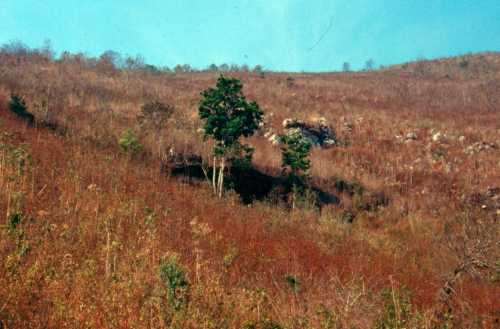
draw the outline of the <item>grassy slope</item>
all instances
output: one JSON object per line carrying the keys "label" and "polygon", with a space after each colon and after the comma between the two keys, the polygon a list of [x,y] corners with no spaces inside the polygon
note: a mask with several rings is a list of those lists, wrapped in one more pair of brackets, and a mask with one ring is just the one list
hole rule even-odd
{"label": "grassy slope", "polygon": [[[262,327],[268,318],[288,328],[328,328],[327,321],[345,327],[371,328],[388,303],[380,294],[385,288],[397,294],[409,289],[412,306],[411,325],[427,324],[437,303],[436,294],[456,263],[456,256],[442,245],[443,227],[468,209],[477,216],[485,216],[480,210],[464,207],[463,197],[500,183],[498,150],[467,157],[462,149],[478,140],[498,141],[499,111],[490,111],[482,85],[498,79],[498,72],[445,79],[434,73],[427,76],[406,75],[401,71],[324,75],[295,75],[293,85],[287,87],[285,74],[271,74],[263,78],[241,73],[249,99],[256,99],[269,116],[267,126],[277,129],[283,118],[324,116],[341,132],[341,116],[354,123],[354,131],[339,133],[352,144],[347,148],[313,152],[314,179],[327,181],[334,175],[355,179],[371,189],[382,189],[391,197],[391,205],[377,213],[360,213],[354,225],[342,224],[338,219],[341,209],[327,209],[320,213],[304,211],[292,213],[260,202],[250,207],[242,206],[234,195],[217,201],[205,186],[188,186],[161,176],[157,160],[130,159],[116,150],[116,139],[126,127],[133,126],[135,114],[144,100],[153,97],[175,104],[178,112],[165,135],[176,148],[200,149],[194,119],[198,92],[215,81],[212,73],[165,76],[154,76],[122,72],[111,75],[70,64],[28,63],[2,69],[0,195],[0,212],[6,219],[18,211],[23,217],[17,229],[1,229],[0,252],[3,261],[0,270],[0,318],[10,327],[166,327],[172,310],[165,303],[164,288],[158,277],[160,258],[176,252],[189,274],[191,301],[185,313],[174,315],[174,322],[185,328],[240,328],[251,320]],[[459,284],[453,311],[457,322],[475,327],[498,318],[498,281],[487,280],[475,281],[465,277]],[[63,138],[47,130],[29,128],[8,113],[5,106],[9,90],[21,91],[37,115],[36,107],[48,93],[59,121],[75,132]],[[280,152],[259,137],[250,140],[259,149],[255,161],[261,168],[277,169]],[[431,142],[430,129],[446,131],[448,135],[465,135],[467,146],[455,139],[441,145]],[[397,144],[393,135],[416,130],[420,138],[413,144]],[[295,292],[284,278],[294,276],[301,282]],[[21,148],[25,150],[30,157],[20,171]],[[154,150],[145,135],[141,139]]]}

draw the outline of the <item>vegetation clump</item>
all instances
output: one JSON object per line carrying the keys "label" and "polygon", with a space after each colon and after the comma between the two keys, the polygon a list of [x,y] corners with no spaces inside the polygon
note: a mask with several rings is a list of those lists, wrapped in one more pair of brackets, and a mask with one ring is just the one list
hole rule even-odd
{"label": "vegetation clump", "polygon": [[280,137],[282,156],[282,172],[287,175],[287,186],[290,191],[291,189],[292,201],[292,208],[296,207],[298,201],[306,201],[306,203],[314,203],[314,193],[307,187],[307,174],[310,167],[309,153],[310,153],[312,146],[311,142],[298,132],[290,134],[281,135]]}
{"label": "vegetation clump", "polygon": [[236,150],[245,152],[245,157],[251,156],[250,148],[240,145],[240,137],[251,137],[259,127],[260,122],[262,122],[263,112],[255,101],[248,102],[242,92],[243,85],[238,79],[227,77],[221,75],[218,79],[215,88],[209,88],[201,93],[202,97],[199,107],[199,116],[204,122],[203,130],[205,138],[212,138],[215,143],[213,150],[213,171],[212,184],[214,193],[221,197],[223,193],[224,185],[224,172],[226,168],[228,156]]}
{"label": "vegetation clump", "polygon": [[19,117],[25,120],[29,125],[33,125],[35,121],[35,119],[34,115],[29,112],[25,101],[21,96],[14,94],[12,94],[9,103],[9,109]]}
{"label": "vegetation clump", "polygon": [[170,306],[176,311],[178,311],[187,306],[188,300],[189,283],[187,279],[185,271],[179,264],[176,256],[174,255],[162,260],[159,271],[161,279],[167,291],[167,299]]}
{"label": "vegetation clump", "polygon": [[150,101],[146,103],[141,107],[141,111],[137,118],[138,122],[142,129],[148,133],[152,132],[158,148],[157,152],[160,157],[163,157],[164,145],[164,138],[163,133],[166,127],[167,122],[175,111],[175,109],[173,106],[154,100],[156,101]]}
{"label": "vegetation clump", "polygon": [[118,142],[121,149],[126,153],[133,155],[138,154],[141,150],[142,152],[143,147],[134,133],[131,129],[127,129],[122,135]]}

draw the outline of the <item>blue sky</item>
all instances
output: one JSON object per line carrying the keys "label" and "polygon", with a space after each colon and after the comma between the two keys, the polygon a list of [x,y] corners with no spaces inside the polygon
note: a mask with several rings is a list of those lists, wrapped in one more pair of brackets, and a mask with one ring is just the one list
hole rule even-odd
{"label": "blue sky", "polygon": [[500,51],[500,0],[210,0],[0,0],[0,44],[18,39],[31,47],[41,46],[45,39],[50,39],[57,53],[63,50],[97,55],[109,49],[132,55],[141,54],[149,64],[172,66],[186,63],[201,69],[212,63],[245,64],[252,66],[260,64],[269,69],[288,71],[324,71],[339,70],[344,62],[350,62],[354,69],[361,68],[368,58],[373,58],[377,65],[401,63],[421,57],[432,58],[482,51]]}

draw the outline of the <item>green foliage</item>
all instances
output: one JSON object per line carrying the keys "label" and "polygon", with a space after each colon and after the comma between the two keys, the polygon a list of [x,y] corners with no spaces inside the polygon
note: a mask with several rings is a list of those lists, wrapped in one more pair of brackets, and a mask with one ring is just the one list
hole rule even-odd
{"label": "green foliage", "polygon": [[310,161],[308,157],[312,147],[311,143],[298,132],[292,134],[280,136],[280,141],[282,145],[281,149],[282,151],[282,166],[284,170],[289,169],[291,173],[297,176],[301,176],[301,173],[305,173],[309,170],[310,166]]}
{"label": "green foliage", "polygon": [[310,188],[306,186],[304,181],[296,178],[295,181],[292,181],[292,192],[291,190],[293,200],[293,204],[294,208],[298,208],[306,210],[312,210],[317,209],[318,203],[318,196],[316,192]]}
{"label": "green foliage", "polygon": [[257,321],[247,321],[243,324],[242,329],[281,329],[283,328],[279,323],[269,319],[263,319],[265,320]]}
{"label": "green foliage", "polygon": [[292,207],[306,208],[310,209],[315,207],[316,201],[316,195],[311,189],[307,187],[306,180],[307,171],[310,169],[310,161],[308,157],[312,147],[312,144],[298,132],[290,134],[280,136],[282,155],[282,164],[283,172],[288,172],[287,180],[286,184],[290,190],[292,199]]}
{"label": "green foliage", "polygon": [[13,179],[24,174],[29,167],[32,163],[32,158],[29,152],[22,146],[17,147],[11,144],[5,143],[0,143],[0,151],[3,155],[3,159],[5,159],[9,167],[13,169],[12,175],[8,179]]}
{"label": "green foliage", "polygon": [[7,223],[8,227],[9,230],[12,231],[16,230],[16,229],[21,222],[22,218],[22,213],[18,212],[11,213],[8,217]]}
{"label": "green foliage", "polygon": [[33,124],[34,122],[34,116],[27,110],[27,106],[23,98],[20,96],[13,94],[12,93],[9,103],[9,109],[19,117],[23,119],[29,123],[29,124]]}
{"label": "green foliage", "polygon": [[320,328],[328,329],[332,329],[341,328],[342,326],[340,325],[338,315],[334,312],[323,305],[320,305],[316,311],[316,314],[320,323]]}
{"label": "green foliage", "polygon": [[131,129],[127,129],[122,135],[120,139],[119,140],[119,144],[121,148],[124,152],[132,154],[136,154],[140,152],[143,148],[139,141]]}
{"label": "green foliage", "polygon": [[210,137],[214,139],[216,143],[214,151],[215,155],[224,155],[228,149],[238,142],[241,136],[248,137],[252,135],[257,130],[262,119],[263,113],[256,102],[247,102],[242,92],[242,84],[238,79],[227,77],[221,75],[217,81],[216,87],[207,89],[200,94],[203,96],[199,106],[199,116],[205,122],[203,126],[205,137]]}
{"label": "green foliage", "polygon": [[285,281],[293,291],[295,293],[297,293],[299,291],[300,283],[299,279],[294,275],[293,275],[290,274],[285,276]]}
{"label": "green foliage", "polygon": [[247,170],[251,168],[252,164],[252,160],[254,149],[251,147],[237,143],[232,148],[230,151],[230,156],[229,160],[233,167],[238,168],[242,170]]}
{"label": "green foliage", "polygon": [[397,291],[389,289],[385,289],[382,293],[382,298],[385,304],[383,312],[380,315],[375,325],[375,329],[401,329],[409,327],[411,318],[411,305],[408,291],[404,289]]}
{"label": "green foliage", "polygon": [[167,258],[162,260],[160,267],[160,277],[166,288],[168,301],[171,307],[177,312],[187,306],[188,302],[188,297],[189,283],[186,277],[185,271],[178,263],[177,256],[170,256]]}

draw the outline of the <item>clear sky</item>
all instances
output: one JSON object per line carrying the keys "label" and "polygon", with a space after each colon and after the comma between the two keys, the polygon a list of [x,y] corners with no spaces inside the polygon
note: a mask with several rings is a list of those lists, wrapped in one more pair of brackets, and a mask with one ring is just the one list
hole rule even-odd
{"label": "clear sky", "polygon": [[0,0],[0,44],[18,39],[31,47],[41,46],[45,39],[50,39],[56,51],[83,52],[95,56],[109,49],[132,55],[141,54],[148,63],[160,66],[171,66],[187,63],[196,68],[204,68],[212,63],[245,64],[252,66],[260,64],[269,69],[288,71],[323,71],[340,70],[343,62],[350,62],[353,69],[362,67],[368,58],[373,58],[376,65],[401,63],[421,57],[431,58],[483,51],[500,51],[500,0]]}

